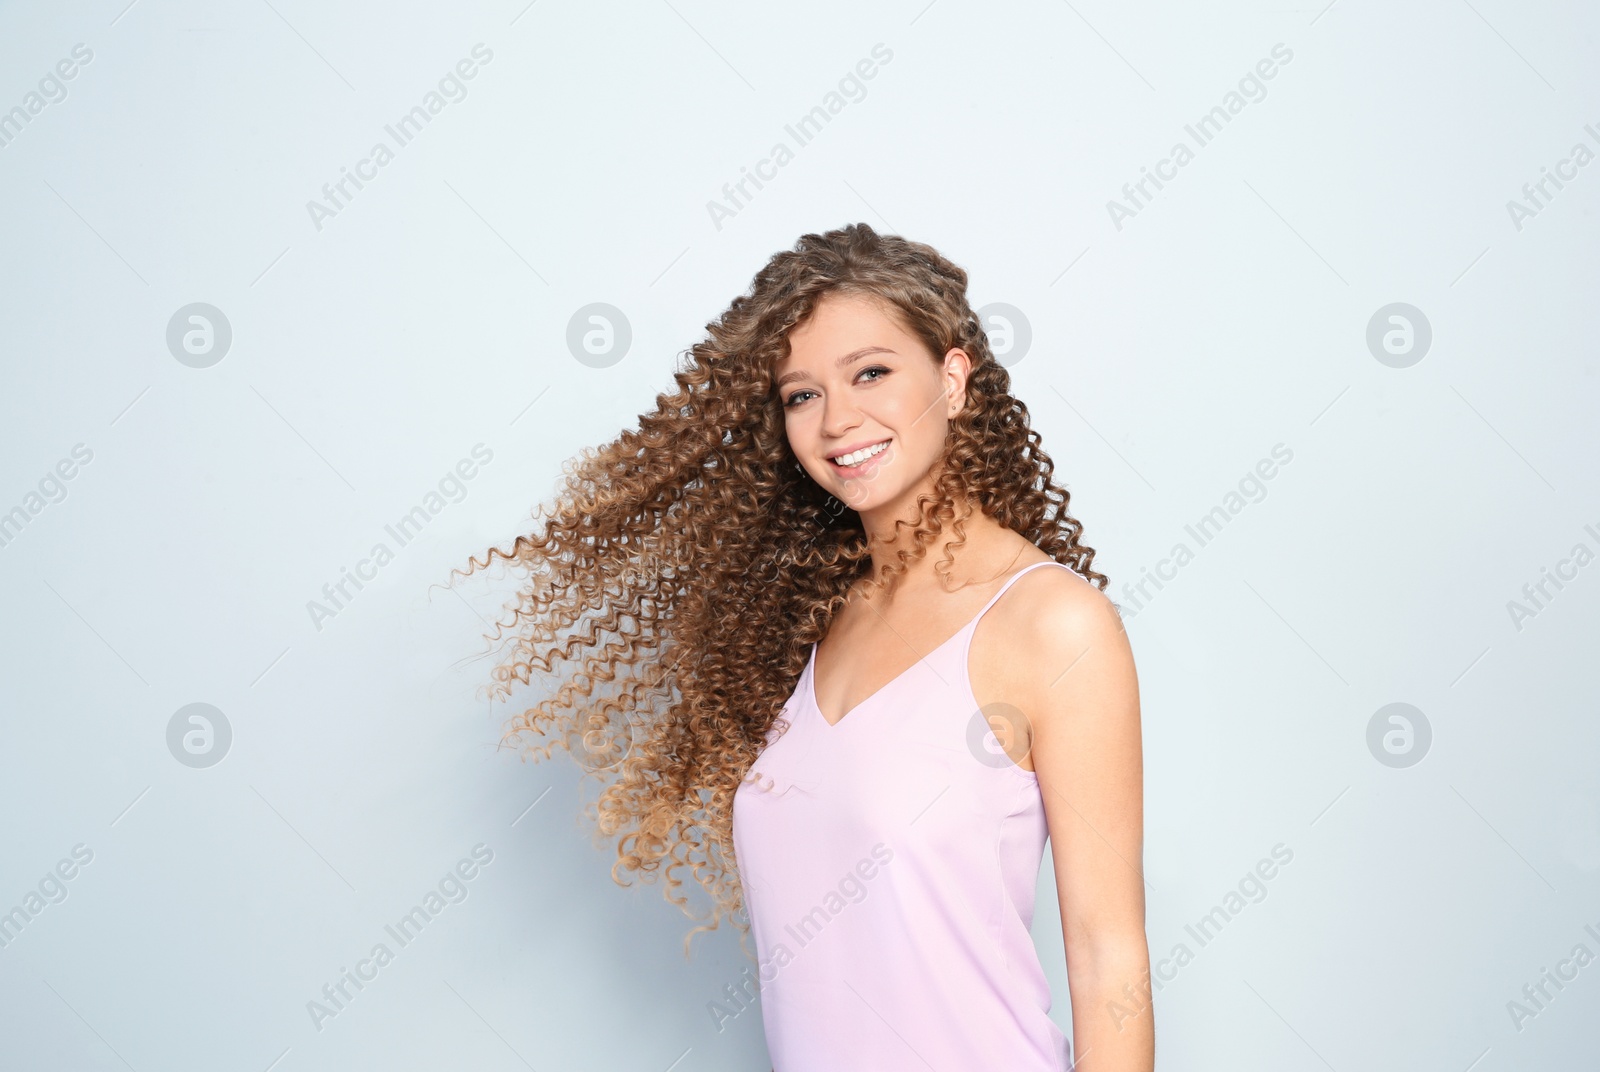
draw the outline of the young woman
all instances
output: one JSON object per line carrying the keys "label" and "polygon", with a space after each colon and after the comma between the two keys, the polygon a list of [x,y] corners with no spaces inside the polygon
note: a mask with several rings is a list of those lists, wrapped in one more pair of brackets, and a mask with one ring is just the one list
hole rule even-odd
{"label": "young woman", "polygon": [[1149,1072],[1154,1053],[1142,882],[1142,771],[1137,680],[1128,640],[1052,467],[967,301],[965,272],[929,247],[859,225],[805,237],[772,259],[714,323],[639,427],[575,463],[544,529],[488,553],[530,571],[512,616],[513,652],[496,670],[498,696],[567,660],[579,665],[554,695],[513,719],[509,728],[553,736],[591,770],[612,774],[595,807],[600,833],[617,838],[619,870],[667,878],[666,897],[688,910],[676,873],[687,868],[714,903],[709,930],[725,915],[755,933],[759,1000],[775,1072],[907,1069],[1061,1071],[1072,1047],[1048,1015],[1052,997],[1029,932],[1046,834],[1053,848],[1079,1072]]}

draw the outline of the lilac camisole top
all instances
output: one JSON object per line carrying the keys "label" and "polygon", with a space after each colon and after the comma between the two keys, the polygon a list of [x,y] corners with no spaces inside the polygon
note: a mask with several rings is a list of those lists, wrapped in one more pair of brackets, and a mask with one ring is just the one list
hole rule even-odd
{"label": "lilac camisole top", "polygon": [[816,645],[782,714],[789,727],[774,729],[734,798],[733,833],[737,865],[758,957],[759,998],[768,1048],[775,1072],[885,1072],[891,1070],[1061,1072],[1069,1067],[1070,1043],[1048,1014],[1052,996],[1029,932],[1047,830],[1038,778],[1010,761],[978,707],[968,676],[968,654],[978,621],[1021,576],[1041,566],[1071,567],[1043,561],[1016,572],[966,626],[831,725],[818,709],[814,687]]}

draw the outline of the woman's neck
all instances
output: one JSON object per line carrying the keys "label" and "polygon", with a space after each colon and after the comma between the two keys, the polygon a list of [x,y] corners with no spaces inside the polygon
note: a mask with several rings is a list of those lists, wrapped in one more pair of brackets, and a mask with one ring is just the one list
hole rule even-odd
{"label": "woman's neck", "polygon": [[[943,529],[920,557],[906,564],[906,572],[895,580],[896,588],[924,589],[936,587],[940,590],[977,583],[982,584],[1008,572],[1028,545],[1025,539],[987,515],[976,502],[967,502],[965,511],[945,523]],[[873,575],[877,576],[886,564],[895,562],[897,550],[911,548],[913,516],[896,532],[893,522],[879,517],[863,517],[862,521],[869,538],[873,562]],[[935,571],[957,539],[952,528],[959,519],[963,525],[959,550],[949,568],[950,586]]]}

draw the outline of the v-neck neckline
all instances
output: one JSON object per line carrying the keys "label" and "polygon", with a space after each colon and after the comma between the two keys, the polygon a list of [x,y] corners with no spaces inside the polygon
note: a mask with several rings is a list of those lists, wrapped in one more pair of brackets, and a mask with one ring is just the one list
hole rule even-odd
{"label": "v-neck neckline", "polygon": [[[810,703],[813,710],[828,729],[834,729],[899,682],[925,661],[949,645],[974,626],[1016,579],[1037,567],[1049,564],[1054,560],[1048,560],[1031,564],[1015,572],[1003,582],[999,590],[959,629],[848,710],[835,722],[830,722],[820,708],[815,681],[817,670],[816,658],[820,642],[813,642],[806,672]],[[963,661],[961,672],[967,672]]]}
{"label": "v-neck neckline", "polygon": [[818,642],[813,642],[807,678],[812,709],[828,728],[835,728],[901,680],[927,659],[955,640],[981,616],[981,611],[973,619],[925,655],[920,657],[899,673],[848,710],[837,722],[830,722],[820,708],[816,687],[816,658]]}

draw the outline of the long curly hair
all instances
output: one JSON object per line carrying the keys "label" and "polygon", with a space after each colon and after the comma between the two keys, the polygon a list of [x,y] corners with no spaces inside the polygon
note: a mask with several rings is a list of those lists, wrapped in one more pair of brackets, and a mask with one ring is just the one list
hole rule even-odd
{"label": "long curly hair", "polygon": [[[590,809],[597,840],[616,840],[615,882],[632,872],[646,883],[665,876],[664,897],[695,919],[680,889],[685,867],[713,902],[710,923],[690,929],[683,943],[731,918],[744,941],[748,925],[732,840],[732,800],[794,689],[813,642],[820,641],[852,586],[887,587],[951,525],[951,546],[935,568],[944,574],[965,538],[956,503],[971,502],[1104,591],[1108,580],[1090,567],[1096,552],[1080,541],[1082,525],[1068,513],[1069,493],[1053,481],[1053,467],[966,297],[967,273],[927,245],[857,225],[806,235],[770,260],[693,347],[637,428],[572,460],[542,526],[469,561],[466,576],[500,559],[527,577],[487,639],[511,647],[484,688],[501,701],[538,674],[555,678],[560,663],[575,664],[550,696],[508,719],[502,745],[528,731],[549,741],[524,751],[546,760],[558,745],[606,785]],[[902,319],[938,362],[954,346],[971,356],[966,406],[951,420],[936,494],[919,499],[919,521],[895,526],[897,552],[876,577],[860,516],[817,486],[801,468],[788,443],[772,368],[788,351],[788,333],[807,318],[823,296],[837,291],[873,297]]]}

